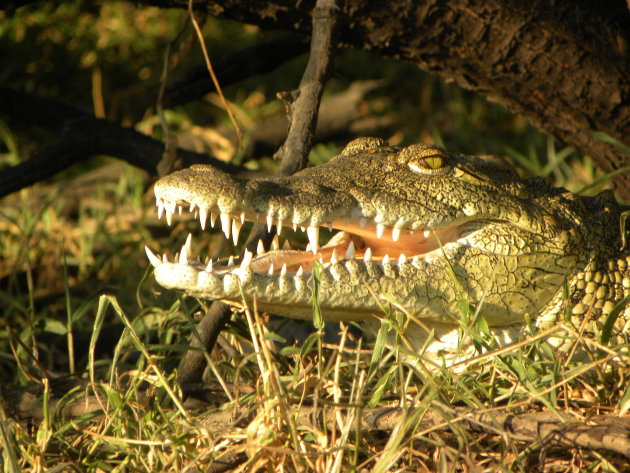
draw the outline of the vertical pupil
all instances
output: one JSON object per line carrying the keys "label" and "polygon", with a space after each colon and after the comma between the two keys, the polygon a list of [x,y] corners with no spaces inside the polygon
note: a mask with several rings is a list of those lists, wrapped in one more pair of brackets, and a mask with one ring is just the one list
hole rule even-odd
{"label": "vertical pupil", "polygon": [[442,162],[441,157],[437,156],[426,157],[425,162],[428,168],[434,169],[438,168],[442,166]]}

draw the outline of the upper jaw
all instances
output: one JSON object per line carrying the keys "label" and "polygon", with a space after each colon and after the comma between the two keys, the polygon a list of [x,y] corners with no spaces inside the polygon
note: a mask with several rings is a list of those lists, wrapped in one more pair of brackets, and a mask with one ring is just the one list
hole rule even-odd
{"label": "upper jaw", "polygon": [[[299,213],[285,207],[284,213],[271,212],[266,215],[251,209],[239,209],[235,202],[230,204],[224,199],[193,198],[188,201],[182,193],[164,192],[164,186],[156,186],[155,191],[159,219],[164,215],[170,226],[174,213],[182,214],[186,209],[197,217],[203,230],[209,225],[214,226],[219,222],[227,239],[231,238],[236,246],[243,224],[247,221],[262,222],[271,230],[275,228],[277,235],[281,235],[285,226],[290,226],[295,231],[300,228],[306,235],[309,242],[305,250],[281,249],[277,238],[270,248],[265,248],[260,242],[256,254],[246,255],[241,262],[241,266],[245,263],[258,273],[302,272],[311,270],[316,259],[325,264],[356,258],[388,262],[389,260],[400,261],[423,256],[458,238],[460,234],[460,225],[447,225],[435,228],[425,228],[417,221],[410,228],[398,225],[390,226],[383,222],[392,218],[377,214],[373,217],[366,216],[358,205],[348,209],[335,209],[327,215],[321,215],[317,218],[311,217],[306,227],[302,218],[297,224]],[[342,231],[323,246],[319,246],[319,235],[321,226]],[[188,264],[192,251],[189,237],[177,260],[181,264]],[[223,264],[210,263],[210,267],[214,272],[227,271],[236,267],[233,261]],[[203,270],[204,264],[193,260],[192,264]],[[149,256],[155,267],[157,258]],[[283,214],[292,218],[283,219]]]}

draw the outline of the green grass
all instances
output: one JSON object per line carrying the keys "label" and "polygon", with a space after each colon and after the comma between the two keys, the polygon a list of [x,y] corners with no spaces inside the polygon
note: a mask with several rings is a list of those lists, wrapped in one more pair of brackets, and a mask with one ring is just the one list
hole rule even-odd
{"label": "green grass", "polygon": [[[471,431],[462,424],[461,409],[489,412],[571,411],[587,417],[597,412],[626,413],[630,407],[628,359],[613,360],[614,347],[579,339],[574,328],[562,324],[554,328],[554,335],[563,334],[593,355],[592,359],[577,363],[549,345],[546,337],[533,333],[517,347],[479,356],[457,370],[443,369],[433,373],[399,360],[413,356],[401,335],[410,320],[394,312],[385,315],[375,345],[351,342],[352,336],[345,328],[339,346],[324,344],[321,331],[315,331],[303,345],[280,347],[281,336],[270,332],[262,316],[252,311],[235,315],[221,345],[211,356],[212,368],[207,375],[209,402],[183,402],[173,372],[202,304],[159,289],[148,275],[141,246],[146,241],[166,248],[178,240],[188,223],[181,222],[168,229],[157,223],[145,179],[133,169],[124,168],[121,182],[102,180],[90,196],[74,200],[58,185],[32,188],[10,198],[2,208],[5,238],[2,260],[12,264],[5,269],[1,294],[5,313],[0,327],[1,371],[6,384],[40,386],[43,391],[36,400],[38,415],[29,421],[5,409],[1,412],[2,456],[6,471],[71,471],[175,471],[207,468],[219,455],[243,453],[247,456],[241,471],[364,471],[459,471],[467,464],[487,471],[570,471],[574,464],[588,465],[590,471],[622,472],[628,466],[621,457],[595,451],[547,447],[538,443]],[[397,422],[391,433],[360,430],[358,419],[368,408],[419,406]],[[471,300],[461,302],[463,337],[470,337],[479,346],[493,346]],[[105,340],[104,328],[120,323],[124,329],[119,339]],[[68,343],[89,334],[81,350],[67,351]],[[443,421],[428,425],[423,421],[436,415]],[[107,342],[110,353],[99,351],[97,344]],[[74,370],[74,375],[60,388],[60,380]],[[397,340],[391,347],[383,343],[387,335]],[[305,414],[315,409],[320,413],[315,417]]]}
{"label": "green grass", "polygon": [[[244,314],[235,314],[211,356],[204,402],[182,401],[174,371],[205,304],[161,289],[153,281],[142,245],[171,250],[180,246],[186,233],[199,231],[195,222],[177,221],[170,229],[156,219],[150,183],[145,174],[103,158],[97,158],[55,179],[15,194],[0,201],[0,377],[3,390],[11,386],[40,388],[29,408],[33,417],[21,415],[0,401],[0,454],[4,471],[174,472],[203,471],[220,455],[246,454],[240,471],[412,471],[621,472],[630,468],[627,458],[591,449],[550,448],[533,440],[517,440],[504,431],[490,434],[465,427],[463,410],[489,413],[572,412],[586,419],[601,413],[623,416],[630,412],[630,372],[628,360],[607,344],[607,331],[595,340],[584,340],[565,322],[544,333],[531,332],[518,346],[495,350],[478,308],[462,294],[461,336],[477,346],[491,349],[455,369],[424,370],[423,365],[400,362],[414,356],[403,335],[411,319],[385,309],[376,341],[354,340],[352,332],[342,325],[339,345],[326,344],[317,329],[302,344],[282,346],[282,336],[269,330],[264,316],[252,308]],[[337,62],[337,74],[327,87],[327,95],[341,92],[354,81],[385,77],[384,83],[360,103],[370,119],[391,117],[394,125],[379,132],[394,145],[431,141],[457,152],[509,155],[524,175],[541,175],[573,190],[595,183],[587,192],[596,193],[609,184],[586,157],[538,133],[521,117],[406,65],[345,51]],[[181,17],[176,11],[156,19],[157,10],[134,11],[133,27],[128,26],[126,5],[94,17],[73,7],[37,11],[27,30],[28,9],[18,9],[16,18],[0,22],[0,41],[27,37],[11,59],[15,70],[27,70],[28,48],[40,49],[42,38],[53,37],[56,41],[37,64],[29,81],[59,83],[56,70],[48,72],[46,64],[61,63],[72,69],[79,62],[103,70],[107,108],[148,134],[160,135],[159,121],[152,109],[163,59],[158,44],[178,30]],[[293,87],[304,68],[302,58],[267,76],[251,79],[226,91],[243,123],[252,125],[283,111],[274,94]],[[270,158],[249,155],[215,133],[227,121],[220,111],[192,105],[165,114],[178,137],[244,160],[251,168],[275,168]],[[208,20],[206,29],[212,40],[213,58],[261,36],[250,28]],[[25,136],[0,121],[1,166],[20,163],[45,137]],[[392,423],[388,432],[360,429],[361,413],[391,406],[417,408]],[[82,69],[59,99],[91,108],[89,69]],[[106,27],[108,18],[123,23],[125,35],[142,34],[141,55],[129,51]],[[551,334],[564,336],[591,355],[578,363],[548,343]],[[67,31],[55,33],[60,15],[66,25],[79,22],[86,31],[77,40],[85,54],[70,51],[64,41]],[[325,162],[355,135],[317,144],[310,155],[312,163]],[[226,251],[220,236],[196,237],[203,254]],[[147,96],[136,94],[138,73],[146,76]],[[246,127],[246,143],[254,134]]]}

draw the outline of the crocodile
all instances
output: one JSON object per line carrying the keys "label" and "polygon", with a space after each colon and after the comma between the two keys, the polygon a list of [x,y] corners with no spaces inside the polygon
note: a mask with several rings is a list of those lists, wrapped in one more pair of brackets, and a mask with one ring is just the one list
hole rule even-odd
{"label": "crocodile", "polygon": [[[494,346],[504,346],[561,324],[598,341],[607,332],[606,340],[616,344],[630,344],[630,254],[626,240],[625,218],[630,207],[618,204],[609,190],[594,197],[576,195],[563,188],[553,187],[542,178],[521,178],[509,162],[494,156],[465,156],[433,145],[417,144],[402,148],[389,146],[379,138],[360,138],[349,143],[341,153],[324,164],[306,169],[293,175],[247,179],[229,175],[209,165],[196,165],[161,178],[154,187],[159,219],[164,214],[170,226],[174,214],[188,208],[198,218],[203,229],[219,220],[225,236],[237,242],[243,222],[261,222],[281,236],[289,230],[303,234],[301,248],[280,247],[277,238],[269,249],[259,242],[256,254],[246,250],[240,260],[201,260],[192,256],[190,234],[174,262],[146,248],[157,282],[166,289],[177,289],[194,297],[225,301],[238,306],[255,302],[259,310],[292,318],[313,319],[315,303],[324,321],[357,321],[374,332],[390,314],[404,315],[399,332],[408,347],[432,361],[453,364],[477,353],[478,345],[463,342],[465,329],[482,320]],[[320,246],[320,230],[334,234],[328,242]],[[567,344],[565,334],[552,338],[559,347]]]}

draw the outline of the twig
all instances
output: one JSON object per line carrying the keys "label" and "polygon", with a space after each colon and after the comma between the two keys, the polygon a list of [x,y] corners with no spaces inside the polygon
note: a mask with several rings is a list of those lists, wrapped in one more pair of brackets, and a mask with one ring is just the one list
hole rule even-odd
{"label": "twig", "polygon": [[[225,87],[250,77],[272,71],[289,60],[309,50],[303,36],[294,34],[286,34],[286,35],[256,44],[235,52],[226,57],[217,64],[215,72],[218,82]],[[208,71],[206,66],[196,66],[188,72],[185,77],[166,89],[164,99],[165,108],[171,108],[197,99],[212,91],[213,87],[207,80]]]}
{"label": "twig", "polygon": [[207,69],[211,77],[215,87],[228,114],[236,130],[239,149],[242,148],[242,133],[230,106],[228,101],[224,96],[220,85],[218,81],[213,68],[207,51],[202,33],[198,23],[194,15],[193,6],[193,0],[189,0],[188,5],[188,10],[190,18],[200,43]]}

